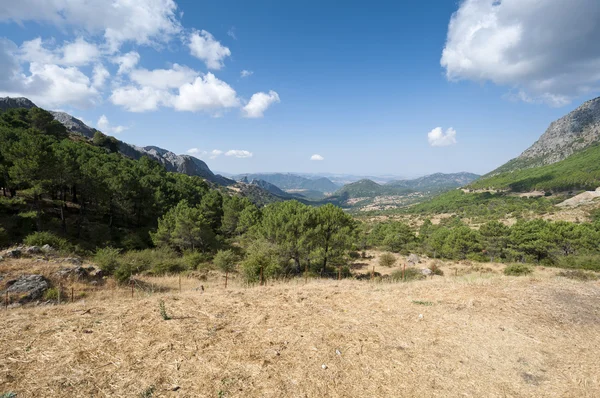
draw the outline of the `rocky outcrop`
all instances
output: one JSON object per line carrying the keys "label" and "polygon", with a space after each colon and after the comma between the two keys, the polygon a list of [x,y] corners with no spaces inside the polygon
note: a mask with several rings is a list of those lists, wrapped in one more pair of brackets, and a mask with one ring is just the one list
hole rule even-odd
{"label": "rocky outcrop", "polygon": [[41,275],[37,275],[22,275],[18,278],[7,282],[6,285],[9,287],[5,290],[10,294],[15,294],[19,295],[19,301],[22,302],[37,300],[42,298],[46,290],[48,290],[50,286],[49,282]]}
{"label": "rocky outcrop", "polygon": [[13,97],[2,97],[0,100],[0,110],[4,111],[8,109],[17,108],[24,108],[28,109],[36,107],[36,105],[28,99],[23,97],[11,98]]}
{"label": "rocky outcrop", "polygon": [[567,115],[553,122],[539,140],[519,156],[519,159],[537,160],[539,164],[550,164],[562,160],[576,152],[586,148],[593,143],[600,141],[600,97],[586,102],[578,108]]}
{"label": "rocky outcrop", "polygon": [[82,135],[88,138],[92,139],[97,130],[88,126],[80,120],[64,112],[60,112],[50,111],[54,118],[66,127],[69,131],[77,133]]}

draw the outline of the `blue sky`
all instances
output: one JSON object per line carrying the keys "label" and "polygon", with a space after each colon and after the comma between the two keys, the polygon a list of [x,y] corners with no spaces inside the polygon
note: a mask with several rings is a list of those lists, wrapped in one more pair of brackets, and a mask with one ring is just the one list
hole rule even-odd
{"label": "blue sky", "polygon": [[[180,153],[189,152],[206,161],[213,170],[235,173],[270,171],[351,173],[366,175],[389,174],[414,176],[438,172],[470,171],[483,174],[518,155],[540,136],[551,122],[597,94],[600,61],[599,6],[596,0],[503,0],[371,2],[332,2],[230,1],[208,2],[161,0],[88,0],[85,4],[66,0],[51,2],[24,0],[0,5],[0,76],[0,95],[25,95],[44,108],[64,110],[117,138],[140,146],[155,145]],[[561,37],[561,30],[573,33]]]}

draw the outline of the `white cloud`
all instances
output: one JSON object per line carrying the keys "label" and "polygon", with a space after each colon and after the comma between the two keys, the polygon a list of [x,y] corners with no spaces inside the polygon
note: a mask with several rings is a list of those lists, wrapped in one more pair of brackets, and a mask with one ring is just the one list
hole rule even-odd
{"label": "white cloud", "polygon": [[185,66],[174,64],[172,69],[157,69],[153,70],[141,69],[137,69],[130,72],[129,76],[131,80],[142,86],[147,86],[159,89],[179,88],[186,83],[193,82],[199,73]]}
{"label": "white cloud", "polygon": [[39,37],[32,40],[23,42],[20,48],[19,57],[22,61],[71,66],[83,66],[97,61],[102,55],[100,49],[94,44],[87,42],[82,37],[77,38],[72,42],[66,42],[62,47],[56,46],[53,40],[44,41]]}
{"label": "white cloud", "polygon": [[41,1],[37,0],[8,1],[0,9],[0,21],[10,20],[20,23],[27,21],[48,22],[62,28],[72,28],[76,31],[85,31],[91,34],[100,34],[104,37],[107,47],[110,51],[115,51],[125,42],[131,42],[141,45],[149,45],[168,41],[182,29],[177,17],[177,6],[174,0],[113,0],[109,3],[105,0],[88,0],[84,1],[64,0]]}
{"label": "white cloud", "polygon": [[324,159],[324,157],[318,154],[313,154],[310,159],[310,160],[315,161],[323,161]]}
{"label": "white cloud", "polygon": [[215,149],[209,152],[205,151],[202,151],[198,148],[192,148],[187,151],[187,153],[195,155],[203,156],[207,156],[211,159],[214,159],[223,154],[222,150]]}
{"label": "white cloud", "polygon": [[[216,149],[215,149],[210,152],[209,156],[211,159],[215,159],[216,158],[222,154],[223,154],[223,151]],[[252,156],[252,154],[249,155]],[[244,152],[246,152],[245,150]]]}
{"label": "white cloud", "polygon": [[249,77],[249,76],[253,75],[254,71],[242,70],[240,74],[242,78]]}
{"label": "white cloud", "polygon": [[279,103],[280,101],[279,95],[274,91],[270,90],[268,94],[263,92],[255,93],[251,98],[247,105],[243,107],[243,112],[245,117],[250,118],[260,118],[264,116],[264,112],[274,103]]}
{"label": "white cloud", "polygon": [[234,89],[226,83],[218,79],[211,73],[207,73],[206,75],[196,78],[193,83],[189,83],[182,85],[179,89],[179,94],[174,97],[172,106],[177,110],[182,111],[202,111],[238,107],[240,102]]}
{"label": "white cloud", "polygon": [[128,129],[127,127],[123,126],[112,126],[109,122],[107,117],[103,114],[101,116],[96,124],[98,129],[104,133],[109,134],[118,134]]}
{"label": "white cloud", "polygon": [[201,32],[195,31],[189,37],[189,41],[188,45],[193,56],[205,62],[207,68],[218,70],[223,67],[223,60],[231,55],[229,48],[222,46],[220,42],[215,39],[212,34],[204,30],[200,31]]}
{"label": "white cloud", "polygon": [[235,27],[232,27],[228,30],[227,35],[229,36],[235,40],[237,40],[237,37],[235,33]]}
{"label": "white cloud", "polygon": [[600,82],[600,54],[597,44],[600,39],[600,3],[596,0],[496,0],[464,0],[450,20],[446,45],[442,53],[441,63],[449,80],[459,80],[490,81],[496,84],[507,86],[518,93],[510,97],[532,102],[544,102],[554,106],[564,105],[576,96],[597,90]]}
{"label": "white cloud", "polygon": [[155,89],[151,87],[144,87],[140,88],[132,86],[125,86],[114,89],[110,98],[111,102],[116,105],[119,105],[132,112],[143,112],[156,110],[160,106],[169,106],[172,102],[172,95],[167,91]]}
{"label": "white cloud", "polygon": [[110,74],[106,68],[101,64],[96,64],[94,67],[93,71],[92,84],[93,87],[98,89],[103,87],[105,83],[105,82],[110,76]]}
{"label": "white cloud", "polygon": [[456,136],[456,131],[452,128],[447,129],[444,134],[442,127],[437,127],[428,133],[428,141],[430,146],[437,147],[441,147],[454,145],[457,143]]}
{"label": "white cloud", "polygon": [[76,66],[85,65],[96,61],[101,55],[99,48],[94,44],[89,43],[79,36],[74,42],[66,44],[61,50],[63,57],[62,63],[66,65],[72,65]]}
{"label": "white cloud", "polygon": [[227,156],[239,158],[249,158],[253,156],[253,153],[246,150],[230,150],[225,153],[225,156]]}
{"label": "white cloud", "polygon": [[117,56],[112,58],[112,62],[119,65],[118,74],[122,74],[127,73],[133,69],[136,66],[140,59],[140,54],[134,51],[132,51],[125,54]]}

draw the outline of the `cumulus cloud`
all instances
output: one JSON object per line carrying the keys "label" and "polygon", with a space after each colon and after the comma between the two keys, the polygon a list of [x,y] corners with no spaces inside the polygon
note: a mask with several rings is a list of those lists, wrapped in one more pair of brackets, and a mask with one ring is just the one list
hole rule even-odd
{"label": "cumulus cloud", "polygon": [[130,71],[136,66],[140,59],[140,54],[134,51],[132,51],[125,54],[113,57],[112,62],[119,65],[117,73],[120,74],[128,73]]}
{"label": "cumulus cloud", "polygon": [[56,46],[54,40],[43,41],[41,36],[32,40],[23,42],[20,48],[19,57],[22,61],[71,66],[83,66],[97,61],[102,55],[101,51],[96,44],[90,43],[80,37],[71,42],[67,42],[62,46]]}
{"label": "cumulus cloud", "polygon": [[202,111],[236,107],[240,106],[240,102],[234,89],[226,83],[218,79],[212,73],[208,73],[201,77],[197,77],[193,82],[182,85],[179,89],[179,94],[173,98],[173,106],[176,110],[185,111]]}
{"label": "cumulus cloud", "polygon": [[131,112],[143,112],[157,110],[159,106],[170,106],[172,102],[172,95],[167,91],[157,89],[150,87],[137,87],[129,85],[114,89],[110,97],[110,100],[113,104],[121,106]]}
{"label": "cumulus cloud", "polygon": [[110,74],[108,70],[101,64],[96,64],[94,67],[93,71],[92,84],[93,87],[98,89],[103,87],[105,83],[105,82],[110,76]]}
{"label": "cumulus cloud", "polygon": [[324,159],[324,157],[318,154],[313,154],[310,159],[310,160],[315,161],[323,161]]}
{"label": "cumulus cloud", "polygon": [[101,55],[101,51],[95,44],[89,43],[82,38],[77,38],[74,42],[68,43],[61,49],[63,56],[63,63],[67,65],[72,65],[76,66],[85,65],[96,61]]}
{"label": "cumulus cloud", "polygon": [[214,159],[223,154],[223,151],[218,149],[214,149],[211,151],[202,151],[198,148],[192,148],[187,151],[187,153],[195,155],[203,156],[207,156],[211,159]]}
{"label": "cumulus cloud", "polygon": [[574,97],[597,89],[600,81],[600,55],[597,44],[600,39],[600,3],[596,0],[495,0],[464,0],[450,20],[446,44],[442,54],[441,63],[449,80],[461,80],[488,81],[509,87],[512,93],[511,97],[530,102],[542,102],[555,106],[565,105]]}
{"label": "cumulus cloud", "polygon": [[160,89],[178,88],[187,83],[192,82],[199,73],[185,66],[174,64],[171,69],[157,69],[153,70],[141,69],[136,69],[130,72],[129,76],[132,81],[142,86],[147,86]]}
{"label": "cumulus cloud", "polygon": [[437,127],[428,133],[428,141],[430,146],[435,147],[441,147],[454,145],[457,143],[456,136],[456,131],[452,128],[447,129],[445,133],[441,127]]}
{"label": "cumulus cloud", "polygon": [[240,158],[249,158],[253,156],[253,153],[246,150],[230,150],[225,153],[225,156]]}
{"label": "cumulus cloud", "polygon": [[100,34],[104,37],[107,48],[111,51],[117,51],[124,42],[131,42],[141,45],[149,45],[168,41],[182,29],[177,17],[177,6],[174,0],[112,0],[108,5],[106,0],[89,0],[83,1],[61,0],[44,1],[34,0],[10,1],[6,6],[0,7],[0,21],[14,21],[18,23],[32,21],[50,23],[62,28],[72,28],[76,31],[85,31],[91,34]]}
{"label": "cumulus cloud", "polygon": [[222,46],[220,42],[216,40],[212,34],[204,30],[193,32],[189,37],[189,41],[188,45],[193,56],[205,62],[207,68],[218,70],[223,67],[223,60],[231,55],[229,48]]}
{"label": "cumulus cloud", "polygon": [[242,70],[240,74],[241,77],[243,78],[248,77],[252,75],[253,75],[254,71]]}
{"label": "cumulus cloud", "polygon": [[269,93],[260,92],[253,95],[247,105],[243,107],[243,113],[245,117],[250,118],[261,118],[264,116],[264,112],[274,103],[280,103],[280,98],[277,92],[271,90]]}
{"label": "cumulus cloud", "polygon": [[127,129],[129,129],[127,127],[123,126],[112,126],[109,122],[108,118],[103,114],[99,119],[96,124],[97,128],[101,131],[107,134],[117,134],[121,133]]}

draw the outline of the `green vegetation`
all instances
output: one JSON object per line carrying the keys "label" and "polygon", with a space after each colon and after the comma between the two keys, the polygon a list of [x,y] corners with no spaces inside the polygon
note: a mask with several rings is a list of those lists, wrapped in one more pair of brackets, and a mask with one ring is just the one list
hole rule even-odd
{"label": "green vegetation", "polygon": [[530,168],[519,169],[488,176],[474,182],[469,187],[475,189],[504,189],[516,192],[527,192],[537,190],[549,192],[557,192],[587,190],[594,190],[600,186],[600,145],[596,144],[580,152],[576,153],[561,161],[553,164]]}
{"label": "green vegetation", "polygon": [[531,267],[527,265],[523,264],[510,264],[512,265],[508,265],[504,270],[503,273],[508,276],[521,276],[531,274],[533,271]]}
{"label": "green vegetation", "polygon": [[396,258],[393,254],[389,253],[385,253],[380,256],[379,261],[379,265],[383,267],[392,267],[396,262]]}
{"label": "green vegetation", "polygon": [[565,271],[561,271],[556,275],[570,279],[582,281],[593,281],[600,280],[600,276],[594,273],[588,272],[581,270],[569,270]]}

